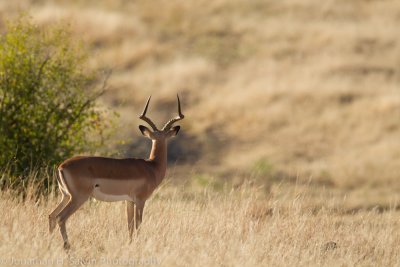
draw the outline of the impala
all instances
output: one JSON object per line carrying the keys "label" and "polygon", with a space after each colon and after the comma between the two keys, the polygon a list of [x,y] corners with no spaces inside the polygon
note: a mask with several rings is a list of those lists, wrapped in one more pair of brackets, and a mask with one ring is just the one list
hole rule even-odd
{"label": "impala", "polygon": [[185,118],[181,111],[179,96],[177,96],[178,102],[178,116],[168,121],[160,131],[156,126],[146,115],[151,97],[150,95],[142,114],[138,117],[149,124],[152,130],[142,125],[138,126],[141,132],[145,137],[152,139],[152,148],[148,159],[139,159],[133,158],[119,159],[102,157],[86,156],[80,156],[71,158],[65,161],[59,166],[57,180],[59,188],[62,194],[62,199],[60,203],[49,216],[49,229],[52,233],[58,223],[64,243],[64,248],[68,249],[70,247],[66,230],[66,220],[85,202],[91,197],[101,201],[113,202],[126,200],[127,217],[128,223],[129,237],[131,240],[133,231],[138,228],[142,220],[145,202],[156,188],[162,181],[166,173],[167,161],[167,140],[172,137],[176,136],[180,129],[180,126],[173,126],[174,123]]}

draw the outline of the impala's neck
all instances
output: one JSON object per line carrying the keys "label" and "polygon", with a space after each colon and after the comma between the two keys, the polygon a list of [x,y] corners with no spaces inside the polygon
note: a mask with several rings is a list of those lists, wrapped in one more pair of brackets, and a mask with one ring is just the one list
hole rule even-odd
{"label": "impala's neck", "polygon": [[149,158],[150,161],[154,162],[156,169],[157,184],[161,183],[161,182],[164,177],[166,172],[167,162],[167,142],[165,139],[164,141],[152,140],[152,147]]}

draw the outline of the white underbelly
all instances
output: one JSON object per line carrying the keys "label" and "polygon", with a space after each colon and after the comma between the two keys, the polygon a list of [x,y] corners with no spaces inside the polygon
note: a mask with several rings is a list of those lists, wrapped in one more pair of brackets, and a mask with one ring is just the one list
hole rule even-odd
{"label": "white underbelly", "polygon": [[93,197],[98,200],[102,201],[111,202],[128,200],[129,201],[133,201],[133,198],[127,195],[117,195],[107,194],[100,191],[99,189],[95,188],[92,193],[92,197]]}

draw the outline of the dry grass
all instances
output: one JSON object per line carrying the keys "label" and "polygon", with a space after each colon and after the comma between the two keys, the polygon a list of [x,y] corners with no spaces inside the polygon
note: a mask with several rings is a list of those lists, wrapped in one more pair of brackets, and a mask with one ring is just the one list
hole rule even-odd
{"label": "dry grass", "polygon": [[[180,92],[186,117],[182,123],[183,131],[170,145],[172,161],[180,163],[173,168],[171,183],[160,191],[149,203],[141,233],[131,245],[127,244],[123,204],[104,204],[92,203],[76,214],[69,223],[73,248],[69,256],[78,259],[121,258],[148,259],[154,256],[163,265],[191,265],[214,266],[218,265],[321,266],[389,266],[400,265],[398,254],[400,241],[397,237],[400,157],[400,37],[398,33],[400,2],[395,0],[375,1],[354,0],[300,1],[228,0],[206,1],[171,0],[139,1],[115,0],[84,1],[46,0],[23,0],[19,1],[0,1],[0,15],[5,18],[26,10],[41,26],[63,21],[70,25],[73,33],[84,41],[93,55],[87,66],[95,68],[113,68],[109,91],[101,103],[121,113],[117,137],[126,140],[127,146],[118,147],[121,155],[144,156],[148,150],[136,127],[140,123],[137,117],[148,94],[154,95],[150,115],[161,125],[175,110],[174,93]],[[1,229],[0,255],[7,257],[68,258],[61,248],[58,234],[51,238],[47,233],[47,214],[55,204],[55,200],[37,205],[30,201],[21,203],[2,193],[0,204],[6,212]],[[250,176],[263,193],[253,195],[252,186],[240,191]],[[324,251],[323,247],[330,241],[337,242],[337,248]],[[236,189],[231,193],[225,192],[223,184]],[[183,190],[181,181],[187,181],[191,188]]]}
{"label": "dry grass", "polygon": [[46,261],[55,265],[61,262],[65,266],[111,266],[132,265],[193,266],[376,266],[392,266],[399,265],[400,240],[397,231],[399,226],[398,213],[393,209],[384,213],[374,210],[349,213],[340,208],[344,200],[332,198],[323,208],[316,209],[308,206],[308,197],[302,194],[290,195],[277,189],[274,196],[266,198],[259,190],[247,185],[235,190],[219,193],[206,188],[200,191],[181,187],[172,187],[167,185],[157,192],[147,205],[143,224],[139,234],[130,245],[127,241],[127,229],[123,202],[105,203],[94,202],[86,203],[77,213],[72,216],[67,225],[72,245],[70,252],[63,251],[61,236],[57,230],[53,235],[48,234],[47,215],[57,203],[55,198],[39,203],[32,201],[20,202],[5,193],[1,193],[2,224],[0,228],[0,252],[3,265],[10,265],[11,261],[22,263],[31,259],[37,266]]}

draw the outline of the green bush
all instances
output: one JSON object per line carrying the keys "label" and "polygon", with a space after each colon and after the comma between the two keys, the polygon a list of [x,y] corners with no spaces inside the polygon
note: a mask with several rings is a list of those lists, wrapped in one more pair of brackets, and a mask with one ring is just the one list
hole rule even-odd
{"label": "green bush", "polygon": [[[73,154],[83,152],[93,147],[94,141],[89,137],[95,133],[102,133],[105,125],[100,111],[96,108],[95,101],[104,90],[104,86],[96,90],[97,81],[100,77],[85,67],[87,57],[80,46],[73,40],[67,30],[59,27],[44,29],[34,25],[29,19],[20,18],[15,21],[7,23],[5,31],[0,40],[0,170],[6,171],[9,175],[7,179],[2,179],[2,187],[12,184],[14,188],[27,184],[28,174],[36,170],[54,166]],[[48,185],[51,182],[45,179],[44,184]]]}

